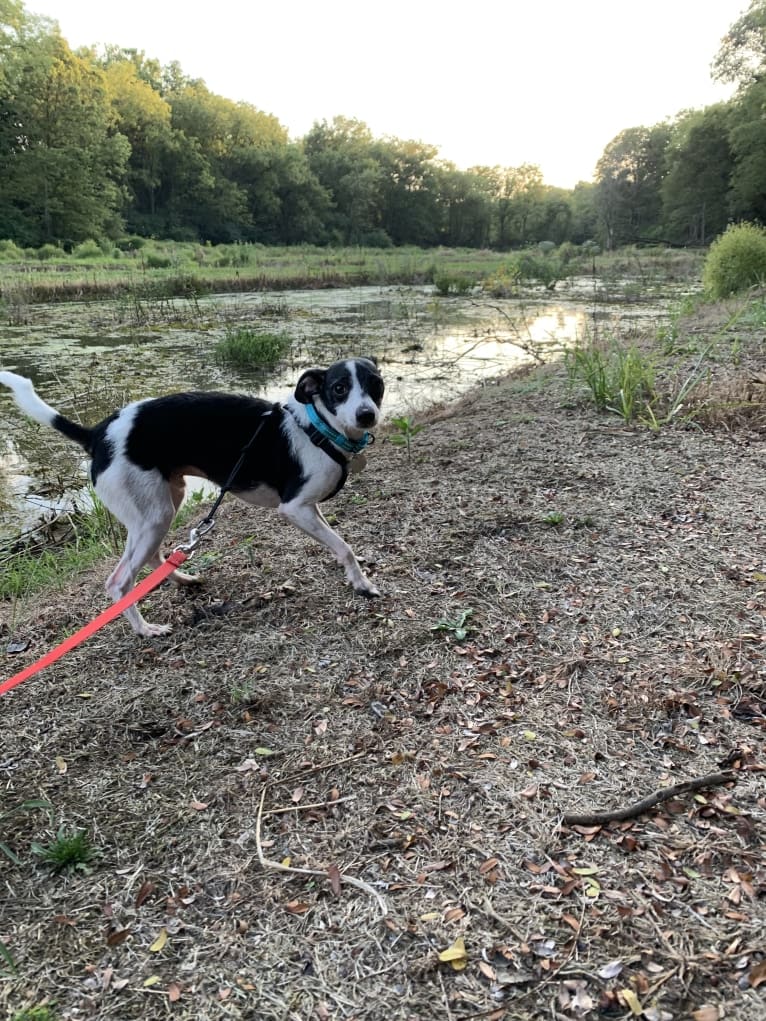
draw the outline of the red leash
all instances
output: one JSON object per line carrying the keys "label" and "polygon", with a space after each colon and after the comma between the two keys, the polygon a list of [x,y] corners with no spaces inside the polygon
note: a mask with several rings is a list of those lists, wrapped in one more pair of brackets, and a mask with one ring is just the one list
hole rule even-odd
{"label": "red leash", "polygon": [[152,572],[125,596],[41,658],[0,685],[0,696],[5,694],[30,677],[58,660],[122,613],[125,609],[138,601],[159,585],[165,579],[188,559],[188,554],[179,548],[171,553],[163,564]]}
{"label": "red leash", "polygon": [[122,613],[124,609],[134,604],[155,588],[188,558],[203,536],[213,528],[215,515],[226,493],[230,490],[235,477],[245,461],[248,452],[265,424],[265,418],[272,413],[269,409],[262,416],[251,438],[242,450],[238,460],[209,512],[199,525],[191,529],[189,542],[175,549],[161,566],[152,572],[129,593],[40,659],[0,685],[0,697],[30,677],[58,660]]}

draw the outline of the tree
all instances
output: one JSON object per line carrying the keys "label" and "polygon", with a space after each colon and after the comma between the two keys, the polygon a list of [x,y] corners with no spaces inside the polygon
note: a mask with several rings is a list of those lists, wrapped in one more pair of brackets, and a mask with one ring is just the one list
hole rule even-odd
{"label": "tree", "polygon": [[120,212],[124,199],[123,183],[130,145],[116,129],[102,73],[83,57],[73,54],[56,27],[38,19],[23,25],[3,63],[3,97],[11,110],[12,130],[5,132],[0,160],[0,233],[28,244],[114,235],[120,230]]}
{"label": "tree", "polygon": [[119,51],[112,47],[103,61],[106,91],[116,118],[117,128],[130,144],[127,180],[130,196],[129,214],[130,226],[134,228],[154,222],[157,215],[157,196],[162,183],[162,170],[170,149],[172,136],[170,106],[152,83],[152,77],[142,73],[145,63],[143,54],[132,51]]}
{"label": "tree", "polygon": [[681,244],[705,244],[724,230],[729,219],[729,191],[733,162],[733,156],[729,139],[730,119],[728,106],[720,104],[685,114],[674,125],[666,153],[667,172],[661,187],[664,229],[668,239]]}
{"label": "tree", "polygon": [[763,79],[766,74],[766,0],[751,0],[750,7],[731,27],[722,40],[720,49],[712,65],[712,72],[715,79],[727,83],[736,83],[742,90]]}
{"label": "tree", "polygon": [[404,141],[394,138],[389,138],[375,144],[373,150],[381,171],[380,190],[381,228],[394,245],[412,244],[426,246],[435,244],[439,238],[438,197],[437,148],[418,141]]}
{"label": "tree", "polygon": [[733,218],[766,222],[766,80],[751,85],[732,106],[730,116],[731,120],[730,141],[734,164],[731,179],[731,213]]}
{"label": "tree", "polygon": [[337,116],[330,122],[316,122],[304,140],[304,148],[311,170],[330,198],[331,205],[327,223],[329,239],[347,244],[366,244],[382,238],[381,198],[384,181],[384,174],[375,150],[374,140],[368,126],[357,120]]}
{"label": "tree", "polygon": [[442,163],[438,171],[438,201],[441,243],[453,247],[489,247],[492,219],[492,198],[483,179],[474,172],[458,170],[453,163]]}
{"label": "tree", "polygon": [[670,126],[665,122],[649,128],[640,127],[625,129],[608,144],[597,164],[597,201],[601,231],[605,246],[610,249],[629,242],[657,235],[661,219],[661,184],[664,172],[665,151],[670,134]]}
{"label": "tree", "polygon": [[572,216],[569,239],[577,244],[592,240],[596,237],[598,230],[597,186],[590,182],[578,182],[572,192],[570,200]]}

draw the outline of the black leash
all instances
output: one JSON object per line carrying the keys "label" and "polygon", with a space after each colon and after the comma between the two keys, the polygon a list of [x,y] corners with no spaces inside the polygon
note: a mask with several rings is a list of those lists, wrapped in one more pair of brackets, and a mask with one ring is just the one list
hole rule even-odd
{"label": "black leash", "polygon": [[215,516],[225,496],[231,489],[233,482],[242,466],[250,449],[257,438],[265,423],[265,419],[273,412],[270,410],[263,414],[262,418],[248,443],[244,446],[238,459],[225,482],[221,488],[219,494],[207,515],[190,533],[190,543],[182,547],[183,550],[192,549],[196,546],[202,536],[212,529],[215,523]]}
{"label": "black leash", "polygon": [[210,511],[200,524],[203,525],[210,523],[212,526],[212,521],[225,496],[230,490],[235,478],[242,466],[250,449],[254,443],[265,423],[265,418],[272,414],[271,409],[263,415],[258,425],[251,438],[243,448],[239,458],[229,475],[212,507]]}

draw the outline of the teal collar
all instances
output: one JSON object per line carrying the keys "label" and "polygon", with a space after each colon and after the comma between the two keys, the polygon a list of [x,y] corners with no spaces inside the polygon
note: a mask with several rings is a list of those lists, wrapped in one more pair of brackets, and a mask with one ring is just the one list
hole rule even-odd
{"label": "teal collar", "polygon": [[323,437],[345,452],[352,454],[359,454],[372,441],[372,435],[366,431],[359,440],[352,440],[329,425],[319,413],[313,404],[305,404],[306,410],[309,420],[314,428]]}

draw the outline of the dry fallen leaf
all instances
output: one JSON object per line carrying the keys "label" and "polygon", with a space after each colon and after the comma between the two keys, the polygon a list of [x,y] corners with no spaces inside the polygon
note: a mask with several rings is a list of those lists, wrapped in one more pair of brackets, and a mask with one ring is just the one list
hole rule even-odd
{"label": "dry fallen leaf", "polygon": [[168,937],[167,930],[163,927],[156,939],[149,948],[150,951],[156,953],[161,951],[167,943]]}
{"label": "dry fallen leaf", "polygon": [[438,954],[439,961],[443,963],[449,963],[452,968],[457,971],[463,970],[467,964],[467,956],[463,937],[458,937],[451,946]]}
{"label": "dry fallen leaf", "polygon": [[756,988],[766,981],[766,958],[753,968],[751,970],[748,976],[751,987]]}
{"label": "dry fallen leaf", "polygon": [[135,900],[135,907],[140,908],[156,889],[156,885],[150,881],[145,881],[138,890]]}
{"label": "dry fallen leaf", "polygon": [[632,1014],[637,1017],[641,1015],[643,1011],[642,1006],[635,992],[629,988],[619,989],[619,996],[629,1008]]}
{"label": "dry fallen leaf", "polygon": [[331,888],[335,896],[340,896],[341,892],[341,874],[337,865],[331,864],[327,870],[329,880]]}
{"label": "dry fallen leaf", "polygon": [[108,933],[106,937],[106,942],[108,946],[112,947],[120,945],[123,942],[131,935],[131,931],[128,927],[123,929],[113,930]]}
{"label": "dry fallen leaf", "polygon": [[605,980],[613,978],[620,974],[624,966],[622,961],[618,960],[613,960],[601,968],[597,973],[599,977]]}

